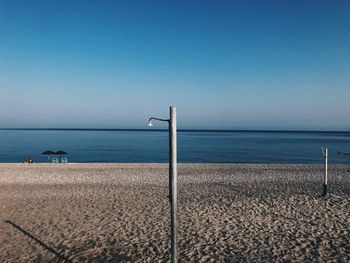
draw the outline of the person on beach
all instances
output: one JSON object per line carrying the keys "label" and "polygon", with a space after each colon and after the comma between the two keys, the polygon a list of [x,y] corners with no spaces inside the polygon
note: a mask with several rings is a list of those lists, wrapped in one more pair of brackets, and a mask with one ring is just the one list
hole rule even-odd
{"label": "person on beach", "polygon": [[28,156],[27,162],[28,164],[32,164],[33,162],[33,160],[31,156],[29,158]]}

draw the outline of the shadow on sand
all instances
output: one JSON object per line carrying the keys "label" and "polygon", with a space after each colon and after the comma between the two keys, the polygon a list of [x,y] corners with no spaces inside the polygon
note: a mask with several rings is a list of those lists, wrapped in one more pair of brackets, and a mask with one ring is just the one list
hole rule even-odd
{"label": "shadow on sand", "polygon": [[[62,255],[57,251],[51,247],[46,244],[42,241],[28,232],[27,231],[16,224],[9,220],[6,220],[5,223],[9,224],[22,233],[36,242],[41,246],[56,256],[58,261],[56,262],[61,262],[72,263],[73,261]],[[129,257],[125,255],[116,254],[112,254],[113,259],[118,261],[115,262],[125,261],[130,262],[131,262],[131,257]],[[102,262],[103,259],[99,259],[98,262]],[[79,256],[78,254],[74,257]]]}
{"label": "shadow on sand", "polygon": [[64,262],[70,263],[73,262],[69,260],[69,259],[62,255],[54,249],[51,247],[50,247],[40,240],[19,226],[12,222],[8,220],[7,220],[4,222],[11,225],[15,228],[36,242],[50,252],[56,255],[56,257]]}

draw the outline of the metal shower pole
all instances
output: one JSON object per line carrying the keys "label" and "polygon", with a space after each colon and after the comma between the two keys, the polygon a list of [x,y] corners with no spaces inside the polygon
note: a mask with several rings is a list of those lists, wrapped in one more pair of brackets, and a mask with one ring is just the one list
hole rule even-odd
{"label": "metal shower pole", "polygon": [[171,239],[171,263],[177,263],[177,131],[176,110],[176,106],[170,106],[170,119],[163,119],[152,117],[149,119],[148,126],[153,126],[152,121],[153,120],[168,122],[169,127],[169,199],[170,205]]}
{"label": "metal shower pole", "polygon": [[327,197],[329,195],[328,192],[328,148],[325,147],[321,149],[324,157],[325,158],[324,169],[324,178],[323,191],[322,196]]}
{"label": "metal shower pole", "polygon": [[170,203],[171,225],[171,263],[177,263],[177,237],[176,239],[177,231],[177,134],[176,111],[176,107],[172,106],[170,109],[169,135],[169,158],[170,156],[169,165],[169,183]]}

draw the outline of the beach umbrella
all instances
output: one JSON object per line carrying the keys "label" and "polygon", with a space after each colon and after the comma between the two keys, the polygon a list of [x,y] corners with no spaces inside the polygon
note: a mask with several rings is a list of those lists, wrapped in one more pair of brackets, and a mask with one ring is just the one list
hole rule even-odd
{"label": "beach umbrella", "polygon": [[63,151],[57,151],[53,153],[61,156],[62,155],[64,155],[69,154],[67,152]]}
{"label": "beach umbrella", "polygon": [[46,155],[50,155],[55,154],[55,152],[50,150],[46,150],[48,151],[45,151],[41,154]]}

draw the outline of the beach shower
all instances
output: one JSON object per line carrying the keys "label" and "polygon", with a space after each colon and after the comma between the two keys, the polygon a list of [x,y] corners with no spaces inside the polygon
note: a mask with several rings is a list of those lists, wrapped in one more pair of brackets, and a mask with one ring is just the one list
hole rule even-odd
{"label": "beach shower", "polygon": [[171,105],[170,110],[170,119],[163,119],[152,117],[149,120],[147,125],[152,128],[153,126],[152,120],[162,121],[168,123],[169,135],[169,194],[170,208],[171,230],[171,263],[177,263],[177,240],[176,236],[177,226],[177,140],[176,107]]}

